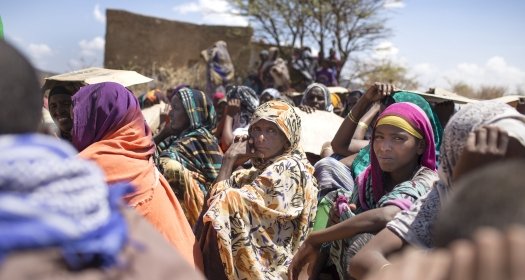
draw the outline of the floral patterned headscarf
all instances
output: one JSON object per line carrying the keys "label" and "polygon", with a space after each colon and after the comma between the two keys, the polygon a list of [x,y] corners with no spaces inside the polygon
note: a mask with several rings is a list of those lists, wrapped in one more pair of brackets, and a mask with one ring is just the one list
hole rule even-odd
{"label": "floral patterned headscarf", "polygon": [[285,102],[277,100],[271,100],[258,107],[254,113],[250,126],[249,132],[251,135],[251,129],[252,125],[261,120],[266,120],[274,123],[287,139],[290,145],[282,154],[272,159],[258,160],[260,159],[252,159],[252,162],[257,169],[263,169],[273,162],[284,156],[292,156],[303,162],[307,166],[311,166],[307,160],[304,151],[300,145],[301,129],[301,120],[300,118],[292,106]]}

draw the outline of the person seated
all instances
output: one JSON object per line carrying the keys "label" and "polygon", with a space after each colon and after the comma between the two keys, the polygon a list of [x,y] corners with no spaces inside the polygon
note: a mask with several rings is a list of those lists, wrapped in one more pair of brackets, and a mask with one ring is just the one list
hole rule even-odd
{"label": "person seated", "polygon": [[[377,270],[381,267],[389,264],[387,257],[400,250],[408,244],[426,249],[435,247],[432,237],[436,218],[448,194],[452,189],[454,178],[461,178],[462,168],[460,162],[469,138],[478,134],[487,140],[486,125],[499,128],[500,132],[492,133],[496,136],[503,132],[507,134],[510,145],[505,157],[521,154],[525,146],[518,143],[525,143],[525,118],[511,107],[503,103],[491,101],[481,101],[466,105],[451,118],[445,129],[441,149],[441,161],[439,173],[440,179],[428,194],[419,200],[407,211],[401,211],[391,222],[387,224],[387,228],[378,233],[352,260],[350,264],[350,274],[354,277],[361,278],[368,273]],[[485,161],[477,160],[478,164]]]}
{"label": "person seated", "polygon": [[165,139],[157,146],[160,151],[158,166],[162,173],[169,183],[179,202],[191,226],[195,224],[204,204],[204,199],[211,184],[215,181],[222,163],[223,155],[216,138],[211,132],[216,124],[216,114],[211,101],[204,92],[188,88],[181,88],[171,98],[171,111],[169,111],[171,136]]}
{"label": "person seated", "polygon": [[312,113],[316,110],[321,110],[331,112],[333,112],[333,107],[331,101],[331,95],[327,87],[322,84],[318,83],[312,83],[307,87],[303,93],[303,96],[299,108],[303,111],[308,113]]}
{"label": "person seated", "polygon": [[0,95],[4,101],[0,106],[0,223],[3,227],[0,231],[0,279],[166,279],[166,275],[184,275],[186,279],[203,279],[202,275],[189,265],[150,224],[129,207],[123,206],[122,197],[133,188],[128,183],[106,184],[103,172],[93,163],[77,157],[77,152],[68,142],[49,136],[36,133],[42,117],[42,101],[36,71],[22,55],[6,42],[0,40]]}
{"label": "person seated", "polygon": [[73,121],[70,113],[72,105],[71,99],[74,92],[71,90],[63,86],[54,86],[50,91],[48,97],[48,104],[49,112],[53,120],[57,126],[59,130],[59,138],[72,142],[71,135],[71,130],[73,125]]}
{"label": "person seated", "polygon": [[264,90],[263,90],[259,98],[260,104],[261,105],[271,100],[281,100],[282,98],[282,97],[281,93],[277,90],[273,88],[268,88]]}
{"label": "person seated", "polygon": [[73,144],[79,152],[79,157],[95,161],[102,169],[109,184],[126,181],[135,186],[136,190],[125,197],[125,201],[152,224],[186,259],[191,264],[198,267],[202,266],[201,254],[190,226],[174,194],[166,180],[155,166],[153,156],[155,152],[155,146],[151,132],[142,115],[137,98],[127,89],[120,84],[108,82],[84,86],[73,96],[73,123],[72,136]]}
{"label": "person seated", "polygon": [[[364,98],[360,98],[358,103],[369,110],[359,119],[357,126],[342,125],[332,141],[332,147],[336,152],[329,157],[324,158],[318,161],[315,165],[315,176],[318,180],[320,193],[319,198],[318,212],[316,218],[315,230],[324,228],[328,219],[329,211],[332,206],[333,202],[324,198],[325,195],[335,190],[344,190],[353,184],[353,178],[357,178],[370,164],[370,146],[368,146],[368,140],[362,140],[366,133],[367,125],[371,123],[377,113],[381,111],[381,103],[377,102],[371,102]],[[403,102],[408,102],[416,105],[425,112],[425,114],[432,124],[436,155],[440,146],[443,130],[429,103],[422,97],[414,93],[402,91],[395,91],[387,98],[383,99],[382,103]],[[371,89],[375,87],[385,87],[388,85],[382,84],[376,84]],[[356,155],[356,148],[359,152]],[[353,135],[350,139],[349,135]]]}
{"label": "person seated", "polygon": [[[203,214],[203,227],[199,235],[204,258],[205,275],[211,279],[286,279],[287,269],[293,255],[311,230],[317,202],[316,197],[317,193],[316,182],[313,176],[313,168],[308,162],[300,145],[301,121],[291,105],[281,101],[272,100],[258,107],[250,124],[249,137],[238,137],[226,153],[217,181],[210,191],[209,207]],[[255,167],[248,169],[234,170],[249,158]]]}
{"label": "person seated", "polygon": [[342,116],[347,116],[348,114],[355,105],[359,99],[363,96],[364,92],[363,92],[359,90],[354,90],[352,91],[351,91],[346,95],[344,103],[344,108],[342,114]]}
{"label": "person seated", "polygon": [[[416,249],[406,250],[396,261],[380,270],[367,276],[367,280],[394,279],[402,279],[411,280],[422,279],[437,280],[460,279],[464,280],[487,279],[523,279],[525,275],[524,267],[525,259],[523,253],[525,249],[525,196],[521,174],[525,167],[525,161],[522,154],[521,159],[508,160],[501,162],[489,164],[484,167],[475,169],[454,183],[454,191],[444,205],[435,225],[435,244],[441,249],[428,252]],[[496,149],[501,152],[506,143],[501,142]]]}
{"label": "person seated", "polygon": [[[326,244],[330,247],[324,247],[323,254],[329,253],[330,260],[336,267],[340,279],[348,279],[347,265],[350,258],[371,238],[372,234],[381,230],[399,212],[408,208],[418,199],[428,192],[438,178],[436,171],[436,162],[433,133],[430,121],[422,110],[412,103],[401,102],[390,105],[379,116],[374,128],[371,145],[371,163],[364,172],[355,179],[345,182],[346,190],[337,190],[328,194],[325,198],[332,203],[332,223],[337,223],[325,229],[315,231],[310,234],[294,257],[290,269],[293,280],[297,278],[303,267],[307,267],[309,276],[315,278],[322,267],[324,260],[321,256],[321,245]],[[357,127],[358,119],[364,114],[368,102],[380,101],[392,92],[393,86],[377,84],[367,90],[362,100],[354,107],[353,111],[343,122],[341,126]],[[341,127],[336,134],[341,134]]]}
{"label": "person seated", "polygon": [[259,100],[257,95],[251,88],[244,86],[232,86],[227,89],[227,96],[228,104],[226,109],[226,113],[223,119],[224,124],[219,124],[219,127],[223,127],[222,131],[217,131],[217,136],[220,140],[220,144],[223,151],[226,151],[233,141],[235,135],[246,135],[251,116],[259,104]]}
{"label": "person seated", "polygon": [[162,102],[167,104],[168,102],[167,97],[163,94],[161,90],[157,88],[154,88],[140,96],[138,98],[141,109],[143,109],[151,107]]}

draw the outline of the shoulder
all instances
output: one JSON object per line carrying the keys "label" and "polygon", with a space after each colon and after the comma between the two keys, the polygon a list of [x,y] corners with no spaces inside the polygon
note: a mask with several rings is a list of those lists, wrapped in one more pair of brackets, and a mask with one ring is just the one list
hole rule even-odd
{"label": "shoulder", "polygon": [[409,180],[417,184],[424,184],[430,187],[434,185],[439,179],[437,171],[430,169],[426,167],[421,167],[415,174],[411,180]]}
{"label": "shoulder", "polygon": [[120,254],[119,259],[125,265],[108,269],[90,268],[79,271],[71,271],[66,268],[60,249],[56,247],[34,250],[23,251],[10,254],[4,261],[0,267],[0,279],[129,279],[166,279],[174,275],[184,275],[184,279],[205,279],[191,267],[175,249],[143,218],[132,209],[127,207],[122,210],[128,224],[129,238],[130,242],[125,246]]}

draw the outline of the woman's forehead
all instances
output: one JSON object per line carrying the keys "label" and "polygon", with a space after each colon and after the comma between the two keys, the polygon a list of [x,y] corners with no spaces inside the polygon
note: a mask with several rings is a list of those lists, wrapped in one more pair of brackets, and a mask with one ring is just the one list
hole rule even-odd
{"label": "woman's forehead", "polygon": [[401,128],[398,127],[393,125],[385,124],[381,124],[383,125],[376,126],[375,131],[376,134],[405,134],[410,135],[410,134]]}
{"label": "woman's forehead", "polygon": [[270,121],[264,119],[260,119],[260,120],[251,125],[254,127],[276,127],[278,126],[274,123]]}

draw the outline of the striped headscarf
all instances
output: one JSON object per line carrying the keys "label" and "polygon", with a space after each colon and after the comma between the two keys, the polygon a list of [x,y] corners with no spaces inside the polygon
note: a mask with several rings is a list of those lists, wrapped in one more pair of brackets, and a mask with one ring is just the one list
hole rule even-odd
{"label": "striped headscarf", "polygon": [[205,181],[199,183],[213,182],[218,174],[222,161],[222,153],[219,147],[216,137],[211,134],[211,130],[215,128],[216,124],[216,113],[211,100],[207,96],[204,92],[189,88],[182,88],[173,94],[179,96],[190,121],[190,127],[184,131],[178,136],[171,136],[158,145],[162,151],[160,157],[168,157],[179,162],[191,171],[201,174],[205,177]]}

